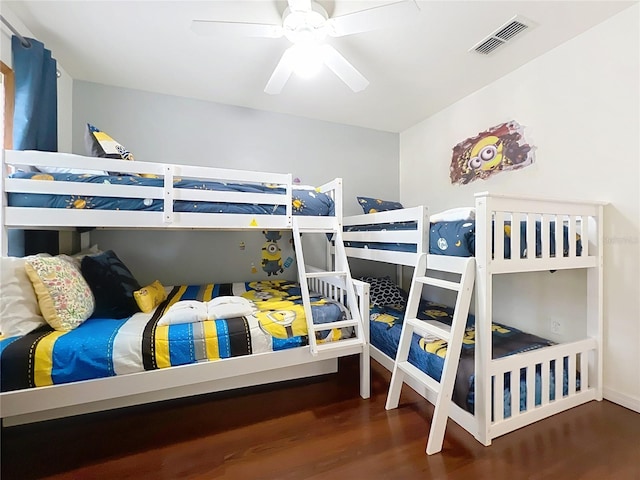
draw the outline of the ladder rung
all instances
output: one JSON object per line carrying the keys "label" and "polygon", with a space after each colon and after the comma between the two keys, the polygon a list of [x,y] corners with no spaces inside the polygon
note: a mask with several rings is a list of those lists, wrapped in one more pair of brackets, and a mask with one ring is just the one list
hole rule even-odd
{"label": "ladder rung", "polygon": [[330,329],[339,328],[344,328],[358,325],[360,322],[356,319],[348,319],[350,320],[345,320],[332,322],[328,322],[319,324],[313,324],[313,331],[325,331]]}
{"label": "ladder rung", "polygon": [[313,278],[336,277],[346,277],[348,273],[345,271],[322,271],[318,272],[308,272],[304,274],[308,278]]}
{"label": "ladder rung", "polygon": [[440,389],[440,383],[412,364],[407,361],[397,363],[397,367],[404,372],[426,386],[435,393],[439,393]]}
{"label": "ladder rung", "polygon": [[442,288],[456,291],[460,291],[461,287],[460,283],[440,279],[426,276],[425,276],[415,278],[416,281],[424,284],[438,287]]}
{"label": "ladder rung", "polygon": [[299,227],[299,229],[298,229],[300,233],[338,233],[338,230],[336,228],[326,227]]}
{"label": "ladder rung", "polygon": [[449,341],[451,337],[451,326],[442,322],[434,320],[425,320],[414,318],[406,319],[405,322],[412,326],[417,330],[424,331],[444,340]]}

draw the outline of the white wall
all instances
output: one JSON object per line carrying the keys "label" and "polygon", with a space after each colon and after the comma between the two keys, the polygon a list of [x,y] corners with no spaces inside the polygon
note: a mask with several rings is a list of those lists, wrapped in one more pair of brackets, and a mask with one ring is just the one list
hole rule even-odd
{"label": "white wall", "polygon": [[[610,201],[605,210],[605,344],[604,382],[606,398],[640,411],[640,308],[638,290],[640,282],[640,151],[639,142],[640,62],[639,29],[640,6],[632,7],[402,133],[400,137],[400,169],[401,201],[406,204],[426,203],[434,211],[464,205],[473,205],[473,193],[481,191],[490,191]],[[584,313],[583,303],[585,276],[580,272],[537,273],[496,279],[496,320],[523,325],[536,332],[545,333],[551,318],[561,318],[568,337],[578,335],[575,319]],[[512,119],[525,126],[525,140],[536,146],[536,164],[518,171],[501,173],[485,181],[479,180],[465,186],[453,186],[448,177],[453,145],[487,128]],[[530,324],[534,315],[542,319],[536,324]]]}
{"label": "white wall", "polygon": [[[396,199],[399,195],[399,134],[392,133],[178,97],[76,81],[73,90],[73,152],[83,154],[86,123],[91,123],[107,133],[135,154],[136,161],[155,161],[263,171],[290,172],[305,184],[320,185],[338,176],[344,180],[344,214],[362,213],[356,199],[357,194]],[[259,250],[265,238],[258,234],[252,241],[250,234],[210,234],[146,232],[124,235],[119,232],[100,231],[92,233],[92,239],[103,248],[113,248],[141,282],[158,278],[167,284],[246,280],[251,264],[260,259]],[[316,265],[324,265],[323,243],[305,252],[305,260]],[[244,252],[238,249],[241,240],[246,246]],[[167,261],[178,268],[167,268]]]}

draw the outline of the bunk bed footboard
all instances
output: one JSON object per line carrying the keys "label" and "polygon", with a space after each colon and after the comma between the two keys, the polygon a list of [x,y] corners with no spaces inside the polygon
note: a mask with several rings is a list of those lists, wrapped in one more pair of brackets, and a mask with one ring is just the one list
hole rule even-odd
{"label": "bunk bed footboard", "polygon": [[599,348],[598,341],[594,337],[581,340],[547,347],[529,352],[503,357],[492,361],[489,367],[492,390],[490,438],[495,438],[555,414],[592,400],[598,399],[597,372],[593,372],[590,367],[590,359],[597,357]]}

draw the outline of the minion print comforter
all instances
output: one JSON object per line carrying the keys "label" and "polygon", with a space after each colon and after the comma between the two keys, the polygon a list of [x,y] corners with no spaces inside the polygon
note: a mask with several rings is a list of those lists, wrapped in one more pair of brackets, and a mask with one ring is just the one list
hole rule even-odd
{"label": "minion print comforter", "polygon": [[[395,358],[400,337],[404,315],[402,305],[380,307],[372,306],[370,312],[370,343],[391,358]],[[474,361],[475,339],[474,318],[471,314],[468,319],[452,400],[459,406],[472,413],[474,412]],[[424,337],[414,333],[409,352],[409,362],[436,380],[440,380],[447,350],[447,343],[441,339]],[[492,329],[494,359],[553,345],[552,341],[493,322]],[[428,320],[436,320],[450,324],[453,318],[453,308],[430,302],[422,299],[417,317]],[[511,393],[508,386],[510,382],[506,378],[504,394],[504,415],[508,418],[511,414]],[[526,381],[523,373],[520,383],[520,411],[526,410]],[[536,382],[535,403],[540,405],[542,388],[539,368],[536,372]],[[555,367],[552,362],[549,375],[550,395],[555,397]],[[564,375],[564,394],[568,388],[568,365],[563,367]]]}
{"label": "minion print comforter", "polygon": [[[281,350],[302,346],[308,343],[306,320],[298,284],[281,280],[257,282],[173,287],[166,300],[151,313],[139,312],[123,320],[91,318],[70,332],[58,332],[46,326],[22,336],[0,340],[0,384],[2,392],[107,377],[193,363]],[[171,306],[182,300],[208,301],[219,296],[240,296],[253,302],[257,310],[251,315],[166,325],[160,325],[159,320]],[[312,311],[315,324],[344,319],[344,307],[312,293]],[[318,338],[319,342],[334,341],[351,336],[352,329],[334,329],[322,332],[325,338]]]}
{"label": "minion print comforter", "polygon": [[[126,198],[26,193],[8,193],[8,206],[19,207],[118,210],[141,211],[163,211],[163,199]],[[164,180],[160,178],[152,178],[130,175],[97,175],[60,173],[18,172],[10,176],[14,178],[29,179],[36,181],[57,181],[123,185],[162,187]],[[178,212],[226,213],[282,215],[286,213],[283,205],[240,204],[217,202],[175,200],[173,209]],[[334,203],[331,197],[310,187],[300,187],[293,190],[292,199],[293,214],[311,216],[334,216]],[[174,188],[195,189],[217,191],[286,194],[285,189],[274,185],[228,183],[174,178]]]}

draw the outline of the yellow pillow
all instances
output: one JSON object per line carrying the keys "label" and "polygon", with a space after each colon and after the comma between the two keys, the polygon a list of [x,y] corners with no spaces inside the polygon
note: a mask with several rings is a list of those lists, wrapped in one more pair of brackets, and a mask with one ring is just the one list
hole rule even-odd
{"label": "yellow pillow", "polygon": [[166,292],[162,284],[157,280],[152,283],[134,292],[134,297],[138,306],[142,312],[146,313],[150,312],[167,298]]}
{"label": "yellow pillow", "polygon": [[89,286],[77,266],[61,257],[32,257],[25,260],[25,270],[34,288],[42,315],[48,324],[56,330],[61,331],[69,331],[74,329],[91,316],[95,307],[95,301]]}

